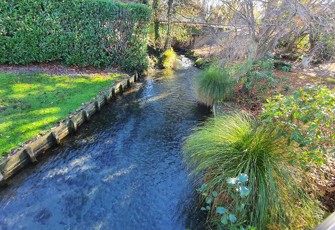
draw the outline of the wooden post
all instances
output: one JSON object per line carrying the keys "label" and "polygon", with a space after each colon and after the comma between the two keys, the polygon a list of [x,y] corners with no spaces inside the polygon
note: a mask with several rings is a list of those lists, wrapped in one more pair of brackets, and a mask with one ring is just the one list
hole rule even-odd
{"label": "wooden post", "polygon": [[83,110],[83,114],[85,119],[85,121],[89,121],[90,117],[88,112],[85,110]]}
{"label": "wooden post", "polygon": [[60,143],[60,140],[58,135],[56,134],[58,133],[52,132],[51,133],[51,134],[53,138],[57,145],[61,144]]}
{"label": "wooden post", "polygon": [[101,110],[101,106],[98,100],[97,99],[94,103],[97,111],[100,112]]}
{"label": "wooden post", "polygon": [[5,179],[4,178],[4,177],[0,171],[0,187],[4,187],[7,186],[7,183]]}
{"label": "wooden post", "polygon": [[72,118],[68,120],[68,124],[67,125],[69,133],[75,133],[77,131],[77,127],[78,128],[76,123],[73,118]]}
{"label": "wooden post", "polygon": [[30,158],[33,163],[37,162],[36,156],[33,150],[30,146],[26,146],[25,148],[25,152],[29,155]]}

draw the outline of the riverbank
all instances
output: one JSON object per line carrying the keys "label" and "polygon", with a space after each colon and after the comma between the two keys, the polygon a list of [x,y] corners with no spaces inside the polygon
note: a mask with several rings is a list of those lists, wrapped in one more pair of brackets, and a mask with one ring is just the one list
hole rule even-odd
{"label": "riverbank", "polygon": [[67,76],[43,74],[24,74],[0,73],[0,96],[1,100],[0,109],[0,152],[4,158],[7,152],[39,134],[45,131],[62,119],[66,118],[70,113],[75,111],[84,103],[88,102],[102,90],[124,76],[120,74],[111,74],[108,76],[95,75],[97,76]]}
{"label": "riverbank", "polygon": [[56,144],[69,134],[77,130],[79,126],[90,119],[92,115],[96,112],[113,97],[117,94],[121,92],[136,80],[137,76],[130,76],[125,74],[115,73],[104,73],[102,76],[95,71],[95,73],[84,75],[79,74],[71,76],[64,75],[55,75],[39,73],[24,74],[22,73],[7,73],[0,73],[1,90],[1,118],[0,133],[1,153],[3,152],[0,163],[0,180],[2,183],[31,161],[34,162],[37,156]]}
{"label": "riverbank", "polygon": [[[260,114],[268,98],[272,98],[276,95],[281,94],[288,96],[301,87],[322,86],[326,86],[331,89],[335,87],[335,76],[334,63],[327,63],[329,64],[318,65],[304,70],[298,67],[294,67],[291,72],[285,72],[277,70],[274,70],[274,76],[276,80],[276,87],[268,89],[267,93],[261,97],[258,97],[258,95],[252,94],[253,97],[247,98],[242,95],[237,95],[235,103],[219,101],[213,109],[216,115],[222,115],[233,111],[244,112],[254,115],[256,117]],[[321,197],[320,200],[326,211],[330,212],[334,212],[335,192],[335,161],[333,157],[328,157],[326,162],[318,168],[319,172],[314,171],[310,173],[314,181],[312,182],[317,185],[318,193]]]}

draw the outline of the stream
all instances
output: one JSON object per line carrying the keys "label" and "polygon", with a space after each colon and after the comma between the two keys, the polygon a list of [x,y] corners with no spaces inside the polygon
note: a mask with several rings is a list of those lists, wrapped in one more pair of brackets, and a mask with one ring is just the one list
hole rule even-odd
{"label": "stream", "polygon": [[159,71],[151,77],[147,77],[140,82],[135,84],[133,88],[103,108],[101,112],[94,116],[91,121],[81,126],[77,134],[67,138],[59,145],[40,157],[38,164],[31,164],[9,181],[9,186],[0,192],[0,229],[111,229],[115,230],[140,229],[150,230],[165,229],[198,229],[201,224],[196,198],[196,183],[188,174],[184,164],[181,149],[184,138],[210,116],[208,109],[197,105],[192,84],[193,78],[199,71],[188,58],[182,56],[178,63],[178,68],[173,74],[165,74]]}

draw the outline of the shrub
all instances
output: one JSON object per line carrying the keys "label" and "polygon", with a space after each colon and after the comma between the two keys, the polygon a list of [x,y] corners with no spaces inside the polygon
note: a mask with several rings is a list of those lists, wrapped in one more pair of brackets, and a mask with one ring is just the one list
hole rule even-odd
{"label": "shrub", "polygon": [[197,58],[195,61],[194,65],[199,68],[201,69],[208,68],[211,64],[211,63],[210,59],[204,58]]}
{"label": "shrub", "polygon": [[261,96],[266,92],[267,92],[269,88],[274,88],[275,86],[276,80],[274,77],[274,66],[273,59],[269,57],[265,57],[264,59],[259,60],[252,63],[248,62],[240,67],[240,71],[243,73],[244,72],[247,74],[242,75],[242,73],[240,81],[244,83],[245,87],[249,93],[253,92],[257,92],[257,94]]}
{"label": "shrub", "polygon": [[140,4],[131,4],[117,3],[107,0],[82,0],[60,1],[45,0],[27,1],[13,0],[15,1],[0,1],[0,20],[1,24],[0,35],[0,63],[21,64],[27,64],[35,62],[61,61],[68,65],[88,66],[89,65],[98,67],[119,65],[126,71],[141,70],[147,67],[147,35],[151,12],[147,6]]}
{"label": "shrub", "polygon": [[232,69],[230,68],[224,69],[216,65],[212,65],[205,69],[202,73],[198,75],[195,82],[195,86],[197,94],[198,100],[203,103],[207,105],[211,105],[217,100],[223,99],[224,100],[232,100],[234,95],[234,91],[236,86],[236,78],[234,78]]}
{"label": "shrub", "polygon": [[[216,219],[215,208],[221,206],[226,207],[231,210],[237,208],[237,203],[226,194],[228,187],[225,179],[244,173],[249,175],[249,181],[247,185],[250,190],[250,194],[246,199],[245,206],[241,212],[235,212],[237,219],[245,225],[250,225],[262,229],[266,228],[277,229],[304,227],[313,227],[320,216],[319,209],[307,196],[302,190],[302,180],[301,171],[288,163],[291,159],[285,150],[286,146],[282,139],[278,139],[273,129],[258,124],[249,117],[245,115],[234,114],[214,118],[187,138],[183,149],[185,153],[186,162],[192,169],[194,173],[204,172],[205,182],[207,187],[203,192],[210,195],[216,190],[218,197],[213,204],[209,213],[210,220]],[[294,222],[298,212],[300,216],[299,223]]]}
{"label": "shrub", "polygon": [[279,70],[285,72],[290,72],[292,69],[292,64],[281,61],[280,60],[276,60],[275,62],[274,60],[274,67]]}
{"label": "shrub", "polygon": [[175,68],[177,59],[177,55],[171,47],[170,49],[166,50],[162,55],[161,60],[161,64],[163,68],[167,69],[171,69]]}
{"label": "shrub", "polygon": [[292,155],[297,155],[299,163],[304,166],[310,163],[314,163],[323,164],[324,153],[328,155],[335,152],[335,115],[335,89],[331,90],[326,87],[322,87],[316,86],[317,87],[301,88],[295,91],[292,95],[288,96],[279,95],[272,99],[267,100],[268,104],[265,104],[261,116],[264,122],[274,126],[279,137],[282,137],[286,139],[288,145],[295,144],[299,149],[299,155],[296,150]]}

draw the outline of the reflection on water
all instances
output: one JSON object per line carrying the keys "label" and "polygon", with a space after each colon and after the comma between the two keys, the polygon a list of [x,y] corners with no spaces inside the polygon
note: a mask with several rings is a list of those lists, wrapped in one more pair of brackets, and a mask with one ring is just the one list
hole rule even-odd
{"label": "reflection on water", "polygon": [[105,108],[88,124],[84,125],[74,137],[69,137],[59,146],[41,158],[39,164],[30,166],[9,182],[10,186],[0,193],[0,229],[149,229],[184,229],[188,227],[195,229],[199,224],[196,213],[194,187],[182,163],[181,144],[185,137],[208,116],[208,110],[197,105],[192,87],[192,78],[198,71],[189,59],[182,57],[179,63],[179,69],[169,76],[159,73],[157,77],[148,77],[144,82],[134,85],[137,89],[127,93]]}

